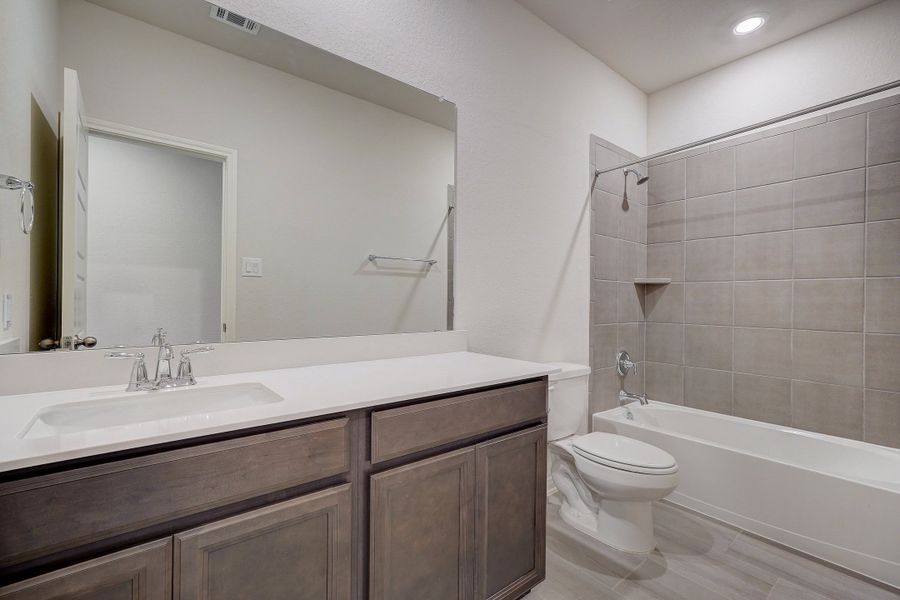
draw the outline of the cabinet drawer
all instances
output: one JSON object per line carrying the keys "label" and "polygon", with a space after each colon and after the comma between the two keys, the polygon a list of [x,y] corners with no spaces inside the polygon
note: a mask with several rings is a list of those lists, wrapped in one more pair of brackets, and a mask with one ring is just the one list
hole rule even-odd
{"label": "cabinet drawer", "polygon": [[547,381],[538,381],[391,409],[373,412],[371,428],[371,462],[376,463],[507,427],[538,420],[546,416],[547,404]]}
{"label": "cabinet drawer", "polygon": [[0,485],[0,567],[21,563],[32,559],[268,493],[343,473],[349,470],[348,419],[339,419],[102,464]]}

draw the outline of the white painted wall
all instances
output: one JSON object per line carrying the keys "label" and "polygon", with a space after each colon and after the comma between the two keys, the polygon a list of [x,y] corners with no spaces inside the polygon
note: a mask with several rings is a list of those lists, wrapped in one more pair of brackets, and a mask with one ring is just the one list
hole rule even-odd
{"label": "white painted wall", "polygon": [[[438,330],[446,327],[446,236],[447,186],[454,178],[454,132],[329,89],[78,0],[67,0],[62,7],[62,62],[78,71],[89,116],[238,150],[238,181],[237,256],[263,258],[263,277],[237,279],[237,339],[246,340]],[[431,256],[440,262],[429,271],[396,263],[369,264],[368,253],[404,256]],[[175,326],[162,322],[174,335]]]}
{"label": "white painted wall", "polygon": [[[0,21],[0,63],[3,67],[0,95],[0,173],[32,179],[32,96],[56,132],[61,77],[57,65],[58,33],[58,7],[56,2],[35,2],[31,0],[5,0]],[[13,326],[5,331],[0,325],[0,346],[5,351],[16,351],[16,344],[4,343],[18,338],[21,349],[26,349],[30,335],[28,310],[30,254],[30,239],[23,234],[19,225],[19,192],[0,190],[0,293],[13,293]]]}
{"label": "white painted wall", "polygon": [[171,331],[169,342],[220,341],[222,237],[222,164],[173,149],[93,134],[89,140],[89,193],[87,263],[87,330],[104,347],[116,345],[141,346],[149,341],[148,337],[157,327],[164,326]]}
{"label": "white painted wall", "polygon": [[425,2],[406,0],[363,2],[355,0],[219,0],[221,4],[303,40],[455,102],[458,106],[457,175],[459,201],[456,294],[456,326],[469,330],[473,350],[538,360],[588,361],[589,278],[589,207],[587,195],[590,133],[594,133],[641,155],[646,143],[646,95],[512,0],[476,0]]}
{"label": "white painted wall", "polygon": [[650,152],[660,151],[787,113],[859,91],[900,79],[900,0],[887,0],[869,8],[650,95],[648,111],[648,148]]}

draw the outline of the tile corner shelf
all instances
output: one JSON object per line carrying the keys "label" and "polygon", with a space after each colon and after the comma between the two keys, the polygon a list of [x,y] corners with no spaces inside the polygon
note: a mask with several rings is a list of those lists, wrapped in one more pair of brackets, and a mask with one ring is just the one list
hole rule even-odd
{"label": "tile corner shelf", "polygon": [[632,282],[636,285],[666,285],[671,283],[671,278],[655,277],[653,278],[634,278]]}

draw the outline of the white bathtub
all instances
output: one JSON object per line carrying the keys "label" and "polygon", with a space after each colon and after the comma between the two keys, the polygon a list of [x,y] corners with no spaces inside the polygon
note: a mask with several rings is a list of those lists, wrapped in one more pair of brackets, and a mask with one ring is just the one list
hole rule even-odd
{"label": "white bathtub", "polygon": [[668,500],[894,586],[900,587],[900,450],[673,405],[652,402],[647,406],[629,405],[633,420],[627,420],[625,407],[593,414],[593,430],[613,432],[642,440],[670,452],[679,463],[680,484]]}

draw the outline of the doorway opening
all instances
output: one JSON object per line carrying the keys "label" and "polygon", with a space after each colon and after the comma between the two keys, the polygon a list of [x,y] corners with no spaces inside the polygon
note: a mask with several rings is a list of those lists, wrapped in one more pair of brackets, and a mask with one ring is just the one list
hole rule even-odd
{"label": "doorway opening", "polygon": [[146,345],[157,326],[167,328],[172,343],[229,341],[234,333],[235,296],[234,291],[235,214],[233,180],[235,152],[188,140],[97,121],[89,122],[87,239],[86,318],[91,334],[104,346],[118,345],[131,346]]}

